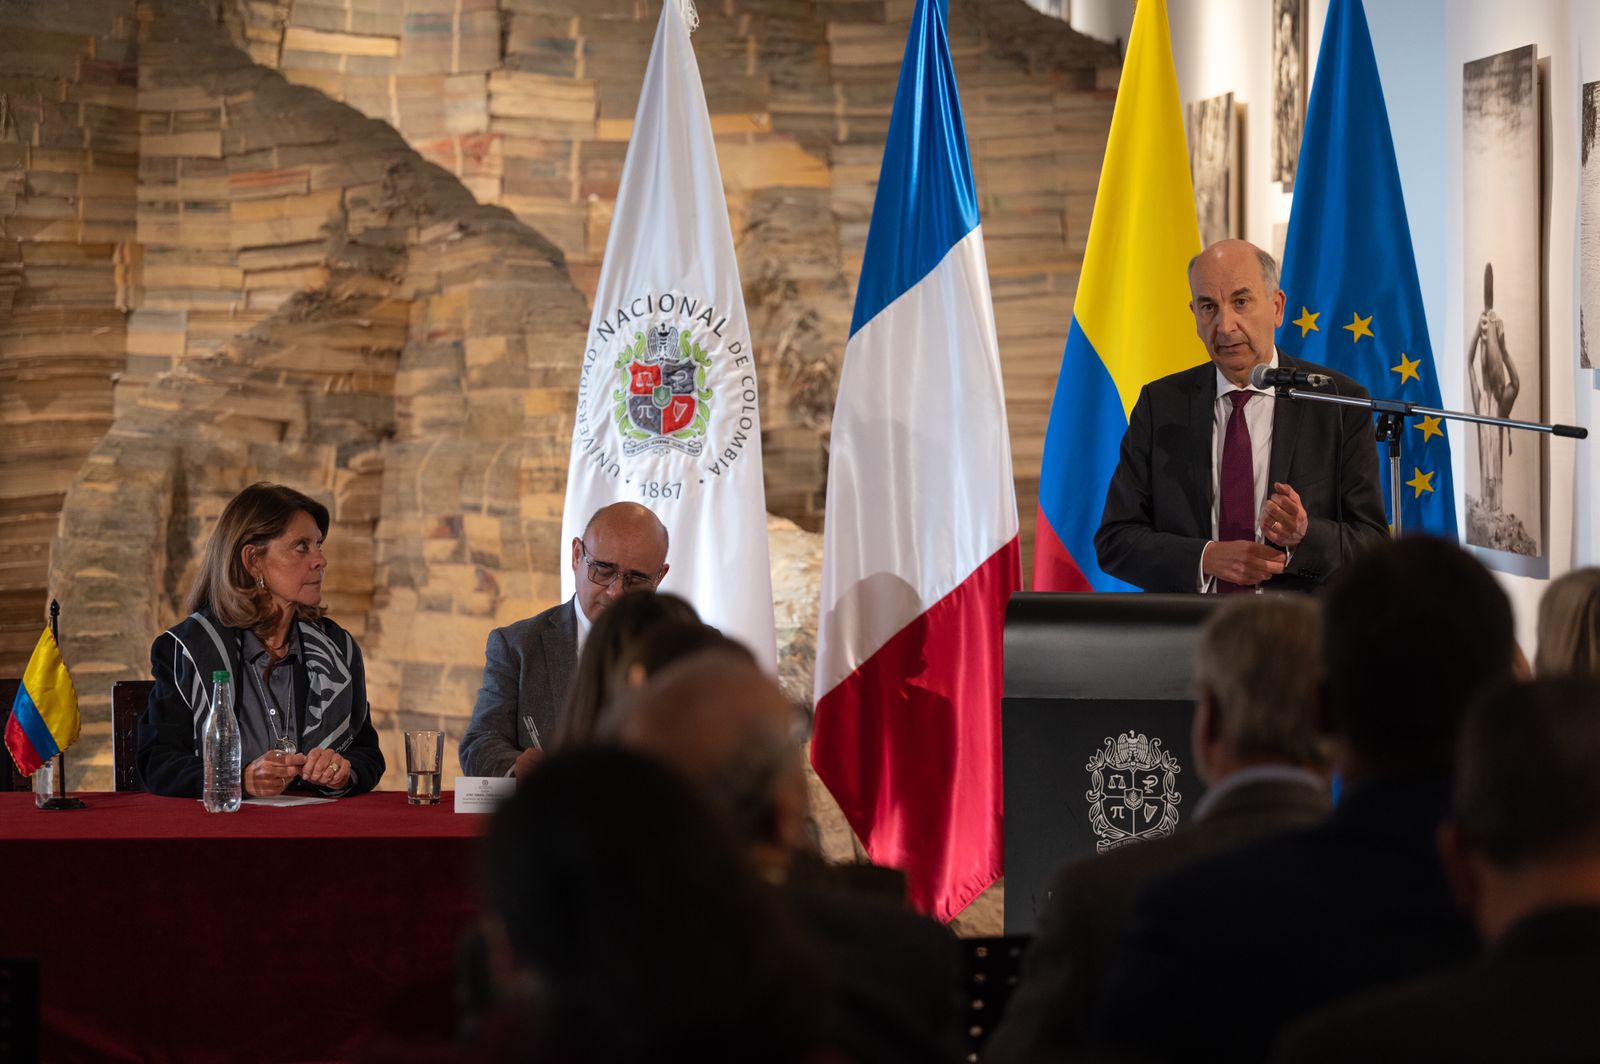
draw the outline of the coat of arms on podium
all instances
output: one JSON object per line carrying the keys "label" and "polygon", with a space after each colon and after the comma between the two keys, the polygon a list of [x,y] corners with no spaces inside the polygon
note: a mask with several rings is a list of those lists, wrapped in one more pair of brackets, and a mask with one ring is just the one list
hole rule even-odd
{"label": "coat of arms on podium", "polygon": [[643,451],[676,450],[697,458],[703,450],[713,395],[706,378],[711,359],[689,332],[666,324],[655,325],[636,335],[635,342],[622,350],[615,367],[625,374],[626,387],[614,393],[616,423],[624,438],[623,452],[629,458]]}
{"label": "coat of arms on podium", "polygon": [[1091,785],[1086,797],[1090,803],[1089,819],[1097,839],[1096,851],[1102,853],[1134,842],[1170,835],[1178,822],[1181,797],[1176,787],[1176,775],[1182,771],[1175,757],[1163,747],[1161,739],[1130,731],[1105,740],[1105,746],[1091,757],[1086,766],[1091,775]]}

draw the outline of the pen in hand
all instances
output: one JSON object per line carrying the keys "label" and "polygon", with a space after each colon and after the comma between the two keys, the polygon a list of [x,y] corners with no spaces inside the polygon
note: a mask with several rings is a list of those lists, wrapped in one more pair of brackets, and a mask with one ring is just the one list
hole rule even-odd
{"label": "pen in hand", "polygon": [[525,714],[521,719],[531,738],[533,747],[542,750],[542,742],[539,730],[533,716]]}

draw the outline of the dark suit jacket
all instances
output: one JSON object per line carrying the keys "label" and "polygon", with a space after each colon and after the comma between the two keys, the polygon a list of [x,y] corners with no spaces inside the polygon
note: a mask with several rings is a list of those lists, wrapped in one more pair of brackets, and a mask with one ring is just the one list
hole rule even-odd
{"label": "dark suit jacket", "polygon": [[1260,836],[1313,825],[1327,817],[1330,805],[1325,791],[1294,780],[1260,780],[1223,793],[1205,817],[1169,836],[1074,860],[1058,871],[1033,942],[1024,957],[1021,980],[1003,1021],[985,1048],[985,1064],[1016,1064],[1061,1060],[1082,1040],[1095,1001],[1140,888],[1168,872],[1208,854],[1230,849]]}
{"label": "dark suit jacket", "polygon": [[[199,799],[203,794],[204,764],[200,733],[205,717],[189,704],[197,683],[204,693],[204,706],[210,707],[210,674],[196,665],[208,659],[198,648],[192,653],[183,645],[216,647],[227,656],[211,664],[226,666],[233,678],[245,675],[240,656],[242,630],[222,625],[208,606],[157,637],[150,652],[154,683],[146,710],[137,723],[136,765],[140,784],[151,794]],[[350,787],[339,796],[350,796],[373,790],[387,767],[372,720],[365,684],[364,659],[354,638],[327,616],[314,622],[314,627],[326,636],[350,676],[350,728],[333,748],[351,762]],[[302,724],[311,686],[307,649],[303,649],[293,662],[294,702]],[[289,789],[321,795],[336,793],[296,778]],[[201,633],[207,627],[216,635]]]}
{"label": "dark suit jacket", "polygon": [[[1095,541],[1099,565],[1105,572],[1149,591],[1195,592],[1201,554],[1211,536],[1212,470],[1216,369],[1210,361],[1146,384],[1132,412]],[[1285,571],[1266,583],[1273,590],[1315,589],[1361,547],[1387,538],[1371,415],[1365,410],[1282,398],[1275,403],[1269,482],[1289,483],[1299,494],[1310,518],[1308,530]],[[1329,394],[1366,397],[1368,392],[1348,376],[1280,354],[1280,367],[1324,371],[1334,378]]]}
{"label": "dark suit jacket", "polygon": [[1313,1014],[1288,1029],[1276,1060],[1294,1064],[1383,1060],[1471,1062],[1538,1061],[1542,1064],[1600,1060],[1600,1028],[1594,1021],[1595,1002],[1600,1001],[1600,906],[1548,910],[1532,915],[1510,929],[1479,963],[1357,997]]}
{"label": "dark suit jacket", "polygon": [[534,737],[521,721],[524,716],[533,717],[543,744],[550,743],[558,728],[577,655],[576,599],[570,599],[531,618],[492,631],[487,641],[484,675],[470,724],[460,743],[460,762],[465,775],[504,776],[510,771],[520,751],[534,744]]}
{"label": "dark suit jacket", "polygon": [[950,1064],[961,1056],[964,1004],[961,991],[961,953],[955,937],[939,922],[880,899],[835,885],[805,882],[789,884],[782,892],[820,962],[827,988],[828,1009],[819,1021],[824,1041],[854,1064]]}
{"label": "dark suit jacket", "polygon": [[1349,791],[1324,826],[1266,838],[1184,867],[1152,884],[1138,898],[1124,943],[1116,954],[1091,1025],[1094,1043],[1126,1054],[1138,1052],[1157,1060],[1264,1061],[1284,1024],[1312,1009],[1353,993],[1463,962],[1476,952],[1476,935],[1453,901],[1436,856],[1434,835],[1449,806],[1449,780],[1424,773],[1413,778],[1369,783]]}

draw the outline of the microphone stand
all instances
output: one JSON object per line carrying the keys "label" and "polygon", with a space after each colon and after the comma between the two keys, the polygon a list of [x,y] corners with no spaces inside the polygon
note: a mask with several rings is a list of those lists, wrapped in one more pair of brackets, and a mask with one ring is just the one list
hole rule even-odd
{"label": "microphone stand", "polygon": [[1391,536],[1397,538],[1402,534],[1401,501],[1401,471],[1402,437],[1407,419],[1418,416],[1431,416],[1479,425],[1498,427],[1584,440],[1589,432],[1580,426],[1514,420],[1422,406],[1400,400],[1332,395],[1290,386],[1276,386],[1275,391],[1280,398],[1312,401],[1366,409],[1376,416],[1375,436],[1377,441],[1387,443],[1390,471],[1390,494]]}

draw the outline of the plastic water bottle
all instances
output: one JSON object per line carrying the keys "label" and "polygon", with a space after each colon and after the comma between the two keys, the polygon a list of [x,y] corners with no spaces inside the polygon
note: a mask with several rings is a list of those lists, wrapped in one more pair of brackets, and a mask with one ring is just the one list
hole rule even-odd
{"label": "plastic water bottle", "polygon": [[210,710],[206,718],[202,734],[204,770],[203,801],[206,811],[229,813],[239,810],[241,802],[241,738],[234,707],[230,673],[224,670],[213,672],[213,691]]}

